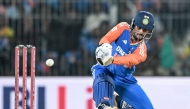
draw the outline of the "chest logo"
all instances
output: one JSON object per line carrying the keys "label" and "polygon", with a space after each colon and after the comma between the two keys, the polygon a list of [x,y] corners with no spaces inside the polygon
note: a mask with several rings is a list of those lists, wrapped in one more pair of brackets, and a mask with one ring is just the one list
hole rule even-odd
{"label": "chest logo", "polygon": [[122,40],[125,45],[127,44],[127,40]]}

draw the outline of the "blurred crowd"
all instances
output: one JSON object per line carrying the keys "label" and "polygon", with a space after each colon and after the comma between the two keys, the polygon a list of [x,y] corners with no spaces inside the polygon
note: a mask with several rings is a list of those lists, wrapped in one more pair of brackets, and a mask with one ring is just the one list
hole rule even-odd
{"label": "blurred crowd", "polygon": [[[101,37],[105,35],[110,29],[118,23],[125,21],[130,24],[132,19],[138,11],[144,10],[152,13],[155,18],[155,26],[154,33],[150,41],[146,43],[148,50],[148,57],[146,61],[141,64],[137,65],[137,70],[133,75],[144,76],[190,76],[190,27],[189,29],[190,21],[190,0],[112,0],[0,0],[0,76],[14,76],[14,50],[15,46],[20,44],[29,45],[34,45],[36,48],[36,76],[87,76],[91,75],[91,66],[96,63],[94,52]],[[44,62],[49,58],[54,59],[55,63],[53,67],[47,67]],[[30,75],[30,57],[28,57],[28,75]],[[21,49],[20,58],[21,62],[22,62],[22,51]],[[22,63],[20,64],[20,69],[22,69]],[[22,71],[20,73],[22,76]]]}

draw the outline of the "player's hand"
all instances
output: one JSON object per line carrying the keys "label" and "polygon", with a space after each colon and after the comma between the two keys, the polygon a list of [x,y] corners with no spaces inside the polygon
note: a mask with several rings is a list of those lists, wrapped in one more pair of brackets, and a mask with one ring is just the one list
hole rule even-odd
{"label": "player's hand", "polygon": [[112,64],[113,60],[112,51],[112,46],[110,44],[106,43],[103,44],[96,48],[96,52],[95,53],[97,62],[102,65],[105,66]]}

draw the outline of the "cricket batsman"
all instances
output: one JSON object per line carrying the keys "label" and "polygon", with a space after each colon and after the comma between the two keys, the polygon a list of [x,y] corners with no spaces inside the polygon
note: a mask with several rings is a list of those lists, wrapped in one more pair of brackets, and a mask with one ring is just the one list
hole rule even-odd
{"label": "cricket batsman", "polygon": [[[153,32],[154,26],[154,19],[153,15],[149,12],[145,11],[141,11],[137,13],[134,19],[133,18],[130,26],[127,22],[122,22],[118,24],[109,31],[106,35],[102,37],[97,48],[95,52],[97,64],[93,65],[92,69],[93,79],[94,77],[93,86],[93,99],[97,108],[100,109],[153,109],[153,105],[146,94],[141,87],[137,83],[137,81],[133,75],[135,71],[135,65],[139,64],[145,61],[147,57],[147,52],[146,43],[151,37]],[[114,96],[114,90],[118,95]]]}

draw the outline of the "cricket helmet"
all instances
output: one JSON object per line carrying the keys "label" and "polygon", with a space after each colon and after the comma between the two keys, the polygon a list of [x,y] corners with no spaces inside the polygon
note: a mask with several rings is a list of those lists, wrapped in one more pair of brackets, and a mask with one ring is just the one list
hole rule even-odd
{"label": "cricket helmet", "polygon": [[133,30],[135,26],[136,26],[149,30],[148,34],[144,37],[144,40],[148,40],[144,42],[146,42],[151,38],[154,28],[154,19],[153,15],[149,12],[145,11],[140,11],[140,13],[139,11],[133,20],[132,18],[131,26],[131,30]]}

